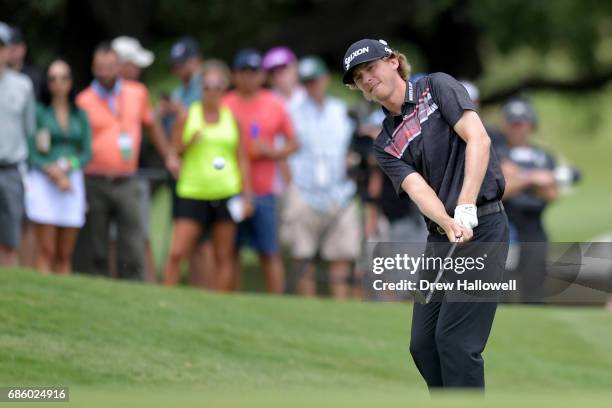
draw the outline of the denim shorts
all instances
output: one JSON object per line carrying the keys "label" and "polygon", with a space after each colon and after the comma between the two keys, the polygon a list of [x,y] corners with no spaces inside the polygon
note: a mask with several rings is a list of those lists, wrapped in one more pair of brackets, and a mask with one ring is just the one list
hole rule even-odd
{"label": "denim shorts", "polygon": [[268,255],[275,255],[278,251],[278,234],[276,200],[275,196],[271,194],[269,195],[255,197],[253,202],[254,210],[254,215],[238,224],[238,229],[236,247],[248,246],[256,250],[259,254]]}

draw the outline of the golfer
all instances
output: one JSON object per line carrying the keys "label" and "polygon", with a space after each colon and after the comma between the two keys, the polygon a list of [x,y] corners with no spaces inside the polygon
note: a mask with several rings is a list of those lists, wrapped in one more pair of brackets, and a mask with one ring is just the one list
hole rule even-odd
{"label": "golfer", "polygon": [[[429,231],[426,256],[445,256],[451,241],[495,243],[489,257],[486,273],[494,279],[500,279],[508,248],[508,221],[500,201],[505,187],[504,179],[485,129],[465,88],[451,76],[441,73],[427,75],[414,82],[409,80],[409,66],[404,55],[391,49],[384,40],[363,39],[349,46],[343,60],[343,82],[354,89],[359,89],[365,98],[381,105],[386,117],[375,143],[375,155],[380,166],[393,183],[399,197],[408,195],[424,215]],[[429,304],[414,304],[410,351],[418,369],[431,391],[440,387],[461,387],[484,388],[484,362],[482,356],[492,325],[497,305],[496,298],[478,302],[451,302],[443,291]],[[455,256],[465,256],[465,245],[459,244]]]}

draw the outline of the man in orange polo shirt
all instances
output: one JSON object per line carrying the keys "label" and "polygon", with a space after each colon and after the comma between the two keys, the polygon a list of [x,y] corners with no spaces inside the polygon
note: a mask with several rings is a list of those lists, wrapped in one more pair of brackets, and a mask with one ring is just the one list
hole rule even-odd
{"label": "man in orange polo shirt", "polygon": [[159,124],[154,120],[146,86],[137,82],[119,78],[119,59],[114,50],[107,44],[102,44],[95,50],[92,69],[95,78],[91,85],[77,96],[77,105],[87,113],[92,130],[92,159],[85,171],[88,208],[86,224],[81,233],[77,250],[76,269],[88,273],[109,276],[108,254],[109,242],[109,222],[114,219],[118,227],[118,241],[117,268],[120,278],[142,279],[144,268],[144,232],[139,210],[140,192],[137,179],[133,177],[137,169],[141,141],[142,127],[146,128],[153,144],[166,160],[167,167],[174,172],[178,169],[178,157],[169,148]]}

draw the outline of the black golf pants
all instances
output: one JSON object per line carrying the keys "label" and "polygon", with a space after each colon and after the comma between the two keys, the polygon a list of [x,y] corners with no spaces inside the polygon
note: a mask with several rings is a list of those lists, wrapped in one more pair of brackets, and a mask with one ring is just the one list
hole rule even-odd
{"label": "black golf pants", "polygon": [[[437,293],[432,304],[414,304],[410,348],[410,352],[419,371],[425,380],[430,390],[442,387],[472,388],[483,389],[485,384],[484,371],[484,361],[481,354],[484,350],[491,330],[498,302],[492,299],[479,302],[453,302],[443,293]],[[496,243],[493,255],[497,258],[493,267],[501,278],[508,249],[508,221],[504,211],[479,218],[479,226],[475,228],[473,242]],[[446,250],[439,243],[448,242],[446,236],[430,233],[426,255],[445,256]]]}

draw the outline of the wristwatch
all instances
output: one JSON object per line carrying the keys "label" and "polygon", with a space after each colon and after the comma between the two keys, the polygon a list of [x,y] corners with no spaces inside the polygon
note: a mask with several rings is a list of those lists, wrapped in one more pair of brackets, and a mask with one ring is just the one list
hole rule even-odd
{"label": "wristwatch", "polygon": [[66,158],[64,157],[62,157],[58,159],[56,163],[61,170],[65,172],[67,172],[71,167],[70,161]]}

